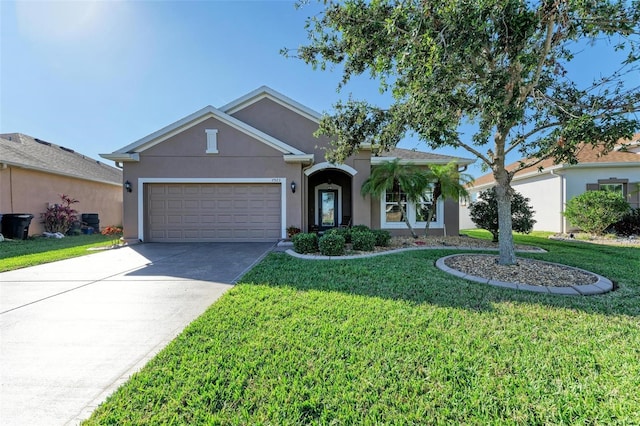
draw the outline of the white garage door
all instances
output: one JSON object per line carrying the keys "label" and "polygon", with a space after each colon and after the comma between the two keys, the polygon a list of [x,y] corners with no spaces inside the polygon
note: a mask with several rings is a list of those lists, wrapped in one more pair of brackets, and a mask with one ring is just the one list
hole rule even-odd
{"label": "white garage door", "polygon": [[275,241],[281,236],[281,188],[279,184],[219,184],[149,184],[147,192],[147,237],[149,241],[158,242],[252,242]]}

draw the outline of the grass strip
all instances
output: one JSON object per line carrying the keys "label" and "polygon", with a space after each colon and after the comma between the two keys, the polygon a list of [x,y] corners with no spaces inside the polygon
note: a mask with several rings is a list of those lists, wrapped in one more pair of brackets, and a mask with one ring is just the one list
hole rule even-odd
{"label": "grass strip", "polygon": [[67,237],[61,239],[37,237],[24,240],[6,240],[0,243],[0,272],[8,271],[17,269],[85,255],[93,253],[89,248],[102,247],[110,245],[112,241],[111,237],[100,235],[86,235]]}

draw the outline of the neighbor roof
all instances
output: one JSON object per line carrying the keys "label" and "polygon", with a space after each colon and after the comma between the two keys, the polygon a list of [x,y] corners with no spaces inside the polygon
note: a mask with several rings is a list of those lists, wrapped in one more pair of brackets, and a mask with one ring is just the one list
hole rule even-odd
{"label": "neighbor roof", "polygon": [[64,147],[19,133],[0,134],[0,163],[15,167],[29,169],[87,180],[116,185],[122,185],[122,171]]}
{"label": "neighbor roof", "polygon": [[[640,133],[636,133],[631,140],[619,140],[616,148],[608,153],[604,154],[602,145],[581,144],[576,155],[579,163],[575,165],[567,164],[555,164],[554,158],[547,158],[537,165],[526,168],[516,173],[516,177],[522,178],[531,174],[547,172],[561,168],[600,166],[605,166],[638,165],[640,168],[640,152],[634,152],[634,150],[624,151],[625,147],[630,148],[638,146],[640,142]],[[469,186],[476,187],[489,185],[494,183],[493,173],[488,173],[473,181]],[[526,160],[525,158],[505,166],[508,171],[514,170],[522,162]],[[541,172],[538,171],[542,168]]]}

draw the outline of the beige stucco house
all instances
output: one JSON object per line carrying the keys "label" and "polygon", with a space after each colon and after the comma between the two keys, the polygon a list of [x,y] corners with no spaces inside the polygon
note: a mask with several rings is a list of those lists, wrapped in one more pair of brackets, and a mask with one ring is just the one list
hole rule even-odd
{"label": "beige stucco house", "polygon": [[[132,189],[124,198],[124,239],[152,242],[215,241],[275,241],[286,238],[286,229],[292,225],[305,231],[326,229],[343,224],[362,224],[375,228],[388,229],[397,234],[406,232],[406,226],[393,211],[393,202],[386,196],[380,200],[361,196],[360,189],[373,167],[383,161],[398,157],[410,162],[423,165],[446,163],[454,159],[448,156],[398,149],[379,157],[373,157],[370,149],[364,148],[341,164],[325,162],[324,153],[329,144],[327,139],[312,136],[318,127],[320,114],[301,104],[267,87],[262,87],[220,108],[208,106],[143,138],[112,153],[100,155],[123,166],[125,185]],[[431,227],[434,233],[458,233],[458,202],[447,202],[439,204],[435,220]],[[422,226],[416,207],[410,206],[408,216],[418,226]],[[470,164],[470,160],[460,159],[460,165]],[[426,193],[424,204],[430,202]]]}
{"label": "beige stucco house", "polygon": [[[618,192],[628,201],[632,208],[640,208],[640,134],[636,134],[631,140],[620,140],[614,150],[604,155],[601,145],[582,145],[577,154],[578,164],[554,164],[553,159],[546,159],[537,166],[524,169],[514,175],[511,186],[530,200],[536,222],[534,230],[566,233],[574,229],[563,215],[568,201],[588,190],[606,189]],[[490,173],[480,177],[470,184],[469,192],[472,200],[476,199],[478,193],[495,185],[494,176]],[[474,228],[475,224],[470,219],[468,206],[465,202],[460,209],[460,229]],[[507,166],[507,170],[513,170],[524,159]]]}
{"label": "beige stucco house", "polygon": [[0,134],[0,214],[13,213],[28,213],[34,216],[29,228],[29,235],[41,234],[44,230],[41,220],[41,215],[50,204],[60,203],[59,194],[65,194],[80,201],[72,206],[81,214],[85,213],[98,214],[101,227],[122,224],[122,202],[123,194],[121,170],[90,158],[67,148],[19,133]]}

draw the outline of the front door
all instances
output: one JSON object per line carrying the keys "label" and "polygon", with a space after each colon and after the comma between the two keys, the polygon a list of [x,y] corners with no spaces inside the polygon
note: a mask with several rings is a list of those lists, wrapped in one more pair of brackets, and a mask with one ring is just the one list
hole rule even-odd
{"label": "front door", "polygon": [[321,189],[318,191],[319,197],[318,204],[319,208],[320,230],[324,230],[336,227],[338,226],[338,191],[334,189]]}

